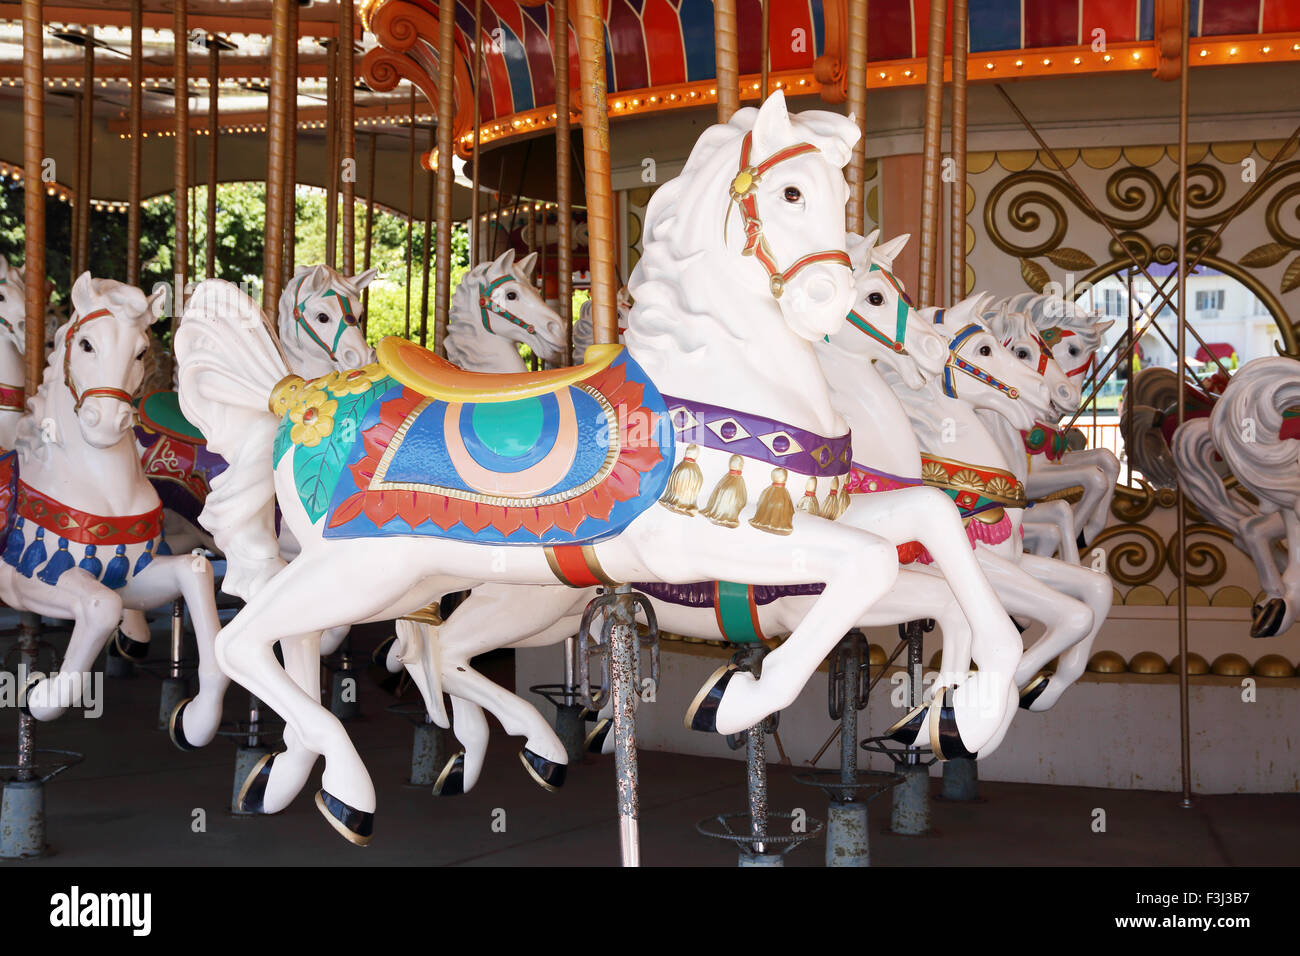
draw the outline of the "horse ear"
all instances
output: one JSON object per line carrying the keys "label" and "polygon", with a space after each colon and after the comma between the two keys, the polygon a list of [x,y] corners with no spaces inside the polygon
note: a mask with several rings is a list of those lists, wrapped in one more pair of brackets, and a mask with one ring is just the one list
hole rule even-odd
{"label": "horse ear", "polygon": [[778,89],[768,97],[759,110],[753,128],[753,145],[750,156],[753,161],[760,161],[793,141],[794,134],[786,103],[784,92]]}
{"label": "horse ear", "polygon": [[515,249],[512,247],[506,250],[497,260],[496,264],[501,268],[503,274],[509,274],[513,269],[515,258]]}
{"label": "horse ear", "polygon": [[877,232],[873,231],[869,236],[863,237],[850,232],[847,236],[847,250],[854,272],[863,272],[869,270],[871,258],[871,252]]}
{"label": "horse ear", "polygon": [[1109,328],[1115,324],[1116,320],[1112,319],[1099,321],[1094,324],[1094,329],[1099,337],[1103,335]]}
{"label": "horse ear", "polygon": [[146,312],[149,317],[147,324],[152,325],[163,317],[165,311],[162,305],[167,289],[164,287],[160,287],[151,295],[146,298]]}
{"label": "horse ear", "polygon": [[517,271],[530,278],[536,266],[538,254],[535,250],[516,263]]}
{"label": "horse ear", "polygon": [[295,267],[293,278],[298,278],[306,273],[311,271],[317,267],[310,265],[299,265]]}
{"label": "horse ear", "polygon": [[363,290],[370,285],[373,280],[378,276],[378,269],[371,268],[355,276],[351,280],[358,290]]}
{"label": "horse ear", "polygon": [[95,295],[92,276],[90,271],[85,271],[75,280],[71,292],[71,299],[74,310],[77,314],[83,316],[93,310]]}
{"label": "horse ear", "polygon": [[888,268],[892,269],[893,263],[910,239],[910,234],[904,233],[892,239],[876,245],[873,254],[873,258]]}
{"label": "horse ear", "polygon": [[12,273],[16,274],[17,270],[12,268],[10,264],[6,258],[0,256],[0,279],[7,280]]}

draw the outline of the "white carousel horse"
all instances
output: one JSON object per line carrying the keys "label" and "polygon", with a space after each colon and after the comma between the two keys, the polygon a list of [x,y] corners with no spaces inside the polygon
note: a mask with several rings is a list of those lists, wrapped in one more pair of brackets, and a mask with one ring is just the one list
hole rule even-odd
{"label": "white carousel horse", "polygon": [[480,264],[466,273],[452,298],[446,348],[448,359],[465,370],[517,373],[527,370],[516,345],[525,345],[544,361],[561,365],[565,359],[565,323],[539,294],[532,280],[537,257],[535,251],[516,262],[514,249],[509,249],[494,261]]}
{"label": "white carousel horse", "polygon": [[[1295,508],[1300,497],[1300,427],[1295,412],[1300,403],[1300,367],[1292,358],[1258,358],[1245,364],[1232,377],[1209,417],[1190,418],[1174,431],[1172,450],[1180,486],[1201,512],[1234,535],[1234,543],[1253,559],[1267,601],[1253,609],[1251,637],[1269,637],[1290,629],[1300,608],[1300,522]],[[1259,500],[1258,506],[1228,489],[1223,479],[1231,476]],[[1285,538],[1286,554],[1278,554],[1272,545]],[[1220,455],[1226,468],[1215,459]]]}
{"label": "white carousel horse", "polygon": [[[975,566],[955,508],[941,492],[921,488],[921,458],[912,429],[900,405],[877,371],[877,365],[893,368],[902,379],[918,387],[943,373],[950,358],[946,341],[908,305],[889,269],[906,236],[875,248],[874,235],[851,243],[858,297],[845,328],[816,346],[818,360],[834,391],[833,400],[862,444],[849,479],[822,502],[807,493],[800,507],[883,535],[898,547],[901,559],[936,556],[949,581],[926,569],[904,570],[888,593],[854,623],[857,627],[900,623],[934,613],[957,650],[945,656],[941,684],[960,690],[932,712],[948,756],[968,756],[964,741],[1001,729],[1007,713],[1015,713],[1015,688],[1004,685],[980,692],[980,679],[969,674],[971,656],[984,668],[1014,670],[1021,644]],[[563,783],[564,747],[533,706],[472,670],[471,658],[493,648],[552,645],[573,633],[594,590],[576,594],[561,587],[526,588],[489,584],[476,590],[441,626],[426,625],[423,634],[408,630],[389,654],[390,667],[407,666],[437,723],[448,724],[440,703],[443,690],[452,696],[455,733],[466,749],[452,758],[440,774],[435,793],[458,794],[474,786],[482,766],[488,733],[483,707],[495,714],[509,733],[525,736],[524,765],[538,782],[552,789]],[[665,630],[712,640],[748,642],[794,632],[815,601],[819,586],[761,587],[704,581],[680,586],[640,583]],[[1009,375],[1022,390],[1039,395],[1038,405],[1048,404],[1044,386],[982,330],[967,343],[971,350],[989,349],[978,372]],[[888,499],[907,503],[909,518],[901,524],[882,527],[874,509]],[[610,743],[607,718],[598,724],[589,741],[594,750]],[[988,390],[1008,402],[1007,394],[975,376],[971,363],[973,391]],[[529,754],[544,755],[546,775]],[[1032,411],[1022,411],[1019,422],[1032,422]],[[972,637],[966,614],[979,623]]]}
{"label": "white carousel horse", "polygon": [[[761,679],[728,670],[711,684],[697,719],[723,733],[740,731],[790,702],[833,645],[892,584],[899,568],[894,547],[881,537],[795,510],[763,437],[824,488],[850,468],[847,428],[832,404],[811,343],[839,331],[854,297],[843,222],[847,188],[842,171],[859,131],[846,117],[815,111],[790,117],[781,92],[701,135],[680,177],[658,189],[652,202],[626,347],[593,348],[584,367],[484,380],[399,339],[381,342],[379,365],[308,384],[290,374],[265,330],[219,310],[229,285],[212,279],[199,286],[177,333],[182,405],[231,463],[210,494],[203,520],[231,561],[225,587],[250,599],[217,641],[223,669],[286,719],[286,751],[256,768],[246,790],[259,810],[278,811],[304,786],[318,755],[326,758],[317,806],[341,834],[362,844],[371,838],[375,800],[373,784],[341,724],[276,662],[271,645],[281,640],[288,670],[297,670],[288,644],[299,643],[314,669],[318,632],[340,624],[412,614],[445,593],[492,581],[523,584],[740,579],[758,584],[825,583],[824,589],[789,640],[765,660]],[[270,508],[274,493],[304,551],[285,568],[275,547]],[[913,516],[882,497],[880,523],[904,526]],[[700,439],[695,461],[680,460],[676,430]],[[721,477],[703,510],[695,502],[704,474]],[[695,415],[668,418],[670,403]]]}
{"label": "white carousel horse", "polygon": [[10,523],[0,564],[0,599],[12,608],[75,621],[60,672],[30,680],[24,704],[35,719],[51,720],[81,699],[83,681],[126,608],[154,608],[183,594],[193,616],[200,650],[200,693],[191,703],[189,727],[193,740],[206,743],[216,733],[226,679],[216,664],[213,643],[219,627],[213,592],[213,573],[208,561],[188,554],[172,556],[162,533],[161,502],[144,475],[133,444],[131,396],[142,381],[152,303],[137,288],[83,274],[72,287],[73,321],[58,330],[43,382],[18,427],[17,472],[7,486]]}
{"label": "white carousel horse", "polygon": [[[591,299],[586,299],[580,307],[578,320],[574,324],[572,336],[573,351],[571,360],[576,364],[580,363],[587,347],[594,343],[594,331],[592,315],[593,308]],[[626,331],[632,302],[626,286],[620,286],[616,298],[617,320],[619,335],[619,342],[623,342],[623,335]]]}
{"label": "white carousel horse", "polygon": [[24,275],[23,269],[11,266],[0,256],[0,450],[8,450],[14,447],[18,423],[25,411],[25,321],[26,317]]}

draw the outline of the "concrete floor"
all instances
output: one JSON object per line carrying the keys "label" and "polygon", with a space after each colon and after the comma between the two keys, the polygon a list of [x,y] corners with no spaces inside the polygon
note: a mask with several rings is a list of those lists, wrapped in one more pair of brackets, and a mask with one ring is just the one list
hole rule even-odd
{"label": "concrete floor", "polygon": [[[46,858],[3,866],[186,865],[221,866],[278,865],[611,865],[617,862],[613,758],[589,758],[571,771],[561,793],[547,793],[529,781],[516,756],[520,744],[496,728],[484,775],[471,795],[435,799],[427,788],[407,787],[411,725],[383,708],[392,701],[366,679],[361,682],[362,717],[348,726],[379,790],[375,841],[367,848],[355,848],[336,835],[316,811],[310,790],[276,818],[238,818],[229,813],[235,749],[221,737],[202,752],[181,753],[156,726],[159,683],[143,673],[131,679],[106,681],[105,713],[95,721],[73,713],[38,728],[38,746],[80,750],[86,760],[49,784],[47,791],[48,837],[54,852]],[[933,835],[911,839],[887,834],[888,796],[872,805],[872,854],[875,865],[1284,865],[1300,858],[1300,795],[1230,795],[1199,798],[1192,810],[1179,809],[1173,794],[985,782],[976,804],[932,802]],[[644,751],[640,756],[642,852],[645,865],[733,866],[735,850],[696,834],[697,820],[745,808],[743,763]],[[825,817],[824,797],[792,780],[797,768],[771,767],[771,805],[775,811],[804,808],[811,817]],[[789,855],[788,866],[821,866],[824,848],[820,837]],[[13,753],[16,713],[0,711],[0,749]],[[487,671],[504,684],[512,681],[513,661],[505,656],[491,660]],[[245,693],[233,688],[227,699],[227,719],[234,718]],[[1097,809],[1105,811],[1106,833],[1093,832]],[[194,833],[195,810],[204,810],[206,831]],[[373,632],[357,641],[366,648],[379,636]]]}

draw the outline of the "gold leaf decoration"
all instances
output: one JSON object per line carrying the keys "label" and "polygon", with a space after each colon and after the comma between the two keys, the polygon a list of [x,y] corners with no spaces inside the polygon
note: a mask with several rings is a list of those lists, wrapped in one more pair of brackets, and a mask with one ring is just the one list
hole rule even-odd
{"label": "gold leaf decoration", "polygon": [[1300,255],[1292,261],[1283,274],[1281,285],[1281,292],[1286,293],[1300,286]]}
{"label": "gold leaf decoration", "polygon": [[1086,253],[1081,250],[1068,247],[1059,247],[1044,254],[1052,263],[1061,268],[1072,271],[1081,271],[1085,269],[1092,269],[1096,267],[1096,262]]}
{"label": "gold leaf decoration", "polygon": [[1022,277],[1030,289],[1038,293],[1042,293],[1043,288],[1050,280],[1050,276],[1044,268],[1033,260],[1026,258],[1020,259]]}
{"label": "gold leaf decoration", "polygon": [[1241,265],[1251,268],[1258,268],[1271,266],[1281,261],[1290,250],[1289,246],[1274,242],[1262,245],[1250,251],[1239,260]]}

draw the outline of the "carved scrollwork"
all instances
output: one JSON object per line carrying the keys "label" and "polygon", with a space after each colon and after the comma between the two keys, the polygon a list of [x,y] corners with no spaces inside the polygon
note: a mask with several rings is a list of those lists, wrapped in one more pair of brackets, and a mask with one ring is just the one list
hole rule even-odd
{"label": "carved scrollwork", "polygon": [[[1222,549],[1208,542],[1191,540],[1194,535],[1208,535],[1232,543],[1232,535],[1223,529],[1209,524],[1191,524],[1186,528],[1187,582],[1190,586],[1205,587],[1222,579],[1227,569],[1227,560]],[[1177,546],[1177,533],[1170,537],[1165,546],[1166,565],[1173,574],[1178,575],[1180,562]]]}
{"label": "carved scrollwork", "polygon": [[1116,582],[1127,587],[1135,587],[1153,582],[1163,571],[1167,561],[1166,544],[1160,535],[1153,530],[1141,524],[1128,524],[1105,528],[1092,543],[1093,547],[1101,548],[1105,551],[1107,571]]}

